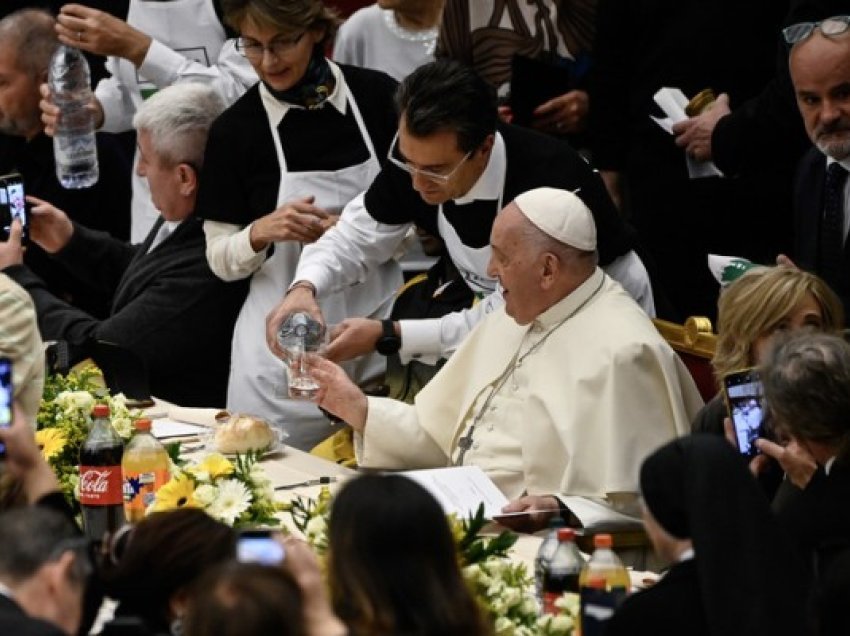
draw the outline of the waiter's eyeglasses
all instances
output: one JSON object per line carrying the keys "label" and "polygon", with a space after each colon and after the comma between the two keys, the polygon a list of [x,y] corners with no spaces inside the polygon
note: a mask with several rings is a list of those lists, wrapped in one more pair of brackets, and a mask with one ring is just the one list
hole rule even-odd
{"label": "waiter's eyeglasses", "polygon": [[283,55],[294,49],[306,33],[305,30],[298,35],[293,37],[287,37],[279,36],[273,39],[267,46],[253,40],[247,40],[241,37],[236,40],[236,48],[241,54],[250,60],[256,62],[262,60],[265,51],[267,51],[274,57],[278,59]]}
{"label": "waiter's eyeglasses", "polygon": [[446,185],[459,169],[469,158],[473,151],[469,151],[451,170],[445,173],[441,173],[417,168],[395,157],[393,153],[396,149],[398,140],[398,133],[396,133],[387,156],[388,160],[396,166],[410,174],[412,178],[418,175],[423,178],[441,185]]}
{"label": "waiter's eyeglasses", "polygon": [[834,16],[818,22],[803,22],[792,25],[782,30],[785,41],[788,45],[793,45],[806,39],[811,36],[815,29],[819,28],[822,34],[827,37],[832,37],[840,35],[846,32],[850,26],[850,15]]}

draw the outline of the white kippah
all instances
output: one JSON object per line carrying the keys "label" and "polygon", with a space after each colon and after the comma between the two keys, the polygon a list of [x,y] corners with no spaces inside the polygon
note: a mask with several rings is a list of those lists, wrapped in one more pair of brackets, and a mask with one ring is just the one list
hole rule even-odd
{"label": "white kippah", "polygon": [[571,192],[548,187],[542,187],[525,192],[516,197],[514,202],[533,224],[549,236],[565,244],[584,251],[592,251],[596,249],[596,228],[591,212],[581,199]]}

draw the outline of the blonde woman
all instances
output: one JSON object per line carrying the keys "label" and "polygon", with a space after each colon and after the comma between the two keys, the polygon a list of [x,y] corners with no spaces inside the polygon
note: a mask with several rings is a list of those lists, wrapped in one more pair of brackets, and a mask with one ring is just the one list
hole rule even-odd
{"label": "blonde woman", "polygon": [[[722,292],[718,302],[718,342],[712,363],[718,384],[727,373],[759,365],[763,361],[775,333],[805,328],[826,332],[839,332],[844,326],[844,313],[840,300],[822,279],[811,273],[791,267],[757,267],[745,273]],[[723,421],[727,414],[722,394],[718,393],[696,416],[692,425],[692,431],[723,434]]]}

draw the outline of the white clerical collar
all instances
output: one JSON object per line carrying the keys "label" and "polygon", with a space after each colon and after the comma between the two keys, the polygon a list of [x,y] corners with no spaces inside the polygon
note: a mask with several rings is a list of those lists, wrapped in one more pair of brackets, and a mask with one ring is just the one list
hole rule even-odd
{"label": "white clerical collar", "polygon": [[837,458],[837,456],[833,456],[828,459],[824,465],[824,471],[827,476],[828,476]]}
{"label": "white clerical collar", "polygon": [[838,163],[846,170],[850,173],[850,156],[846,157],[841,160],[837,160],[832,157],[827,156],[827,168],[834,163]]}
{"label": "white clerical collar", "polygon": [[168,234],[169,236],[182,224],[184,220],[171,221],[165,220],[162,226],[168,228]]}
{"label": "white clerical collar", "polygon": [[10,588],[1,582],[0,583],[0,596],[4,596],[9,599],[14,600],[14,594]]}
{"label": "white clerical collar", "polygon": [[[454,199],[454,203],[458,205],[468,204],[476,200],[501,200],[504,186],[507,166],[507,160],[505,144],[503,138],[500,133],[496,130],[494,144],[484,171],[469,191],[461,197]],[[510,203],[502,201],[503,205]]]}
{"label": "white clerical collar", "polygon": [[680,554],[678,558],[678,562],[681,563],[695,558],[695,551],[692,547],[685,550]]}
{"label": "white clerical collar", "polygon": [[532,329],[539,331],[550,329],[578,310],[581,306],[589,301],[601,288],[604,282],[605,273],[598,266],[591,276],[574,291],[538,316],[533,322]]}
{"label": "white clerical collar", "polygon": [[[304,106],[296,105],[281,101],[272,95],[264,83],[260,82],[259,87],[261,98],[267,109],[271,120],[276,127],[291,108],[300,109],[304,109]],[[343,89],[345,82],[341,71],[337,65],[331,61],[327,60],[335,81],[335,85],[333,90],[325,102],[331,105],[342,114],[345,115],[347,111],[347,91]]]}

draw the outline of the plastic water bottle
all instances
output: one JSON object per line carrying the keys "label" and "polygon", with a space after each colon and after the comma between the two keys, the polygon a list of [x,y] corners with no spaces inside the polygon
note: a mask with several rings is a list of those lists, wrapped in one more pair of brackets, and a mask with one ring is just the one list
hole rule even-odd
{"label": "plastic water bottle", "polygon": [[594,552],[582,571],[579,580],[580,594],[581,636],[601,636],[605,633],[606,624],[628,593],[630,586],[630,578],[627,570],[612,549],[612,538],[610,534],[599,534],[594,537]]}
{"label": "plastic water bottle", "polygon": [[553,555],[544,569],[542,585],[542,613],[551,614],[558,614],[560,610],[556,607],[555,602],[566,592],[579,593],[579,582],[580,574],[585,566],[585,562],[575,543],[575,531],[570,528],[558,528],[557,533],[558,543]]}
{"label": "plastic water bottle", "polygon": [[535,592],[538,603],[542,612],[543,604],[543,578],[547,567],[558,546],[558,529],[564,527],[564,520],[559,516],[554,516],[549,523],[549,530],[540,545],[534,563]]}
{"label": "plastic water bottle", "polygon": [[128,522],[135,523],[144,518],[146,509],[154,501],[156,493],[169,479],[169,457],[164,447],[151,433],[152,424],[150,419],[140,419],[135,422],[136,432],[126,447],[122,459],[124,512]]}
{"label": "plastic water bottle", "polygon": [[52,98],[60,113],[54,133],[54,151],[57,178],[63,187],[70,189],[85,188],[96,184],[99,174],[93,112],[88,107],[92,98],[89,66],[82,52],[77,48],[60,45],[55,52],[49,65],[48,80]]}

